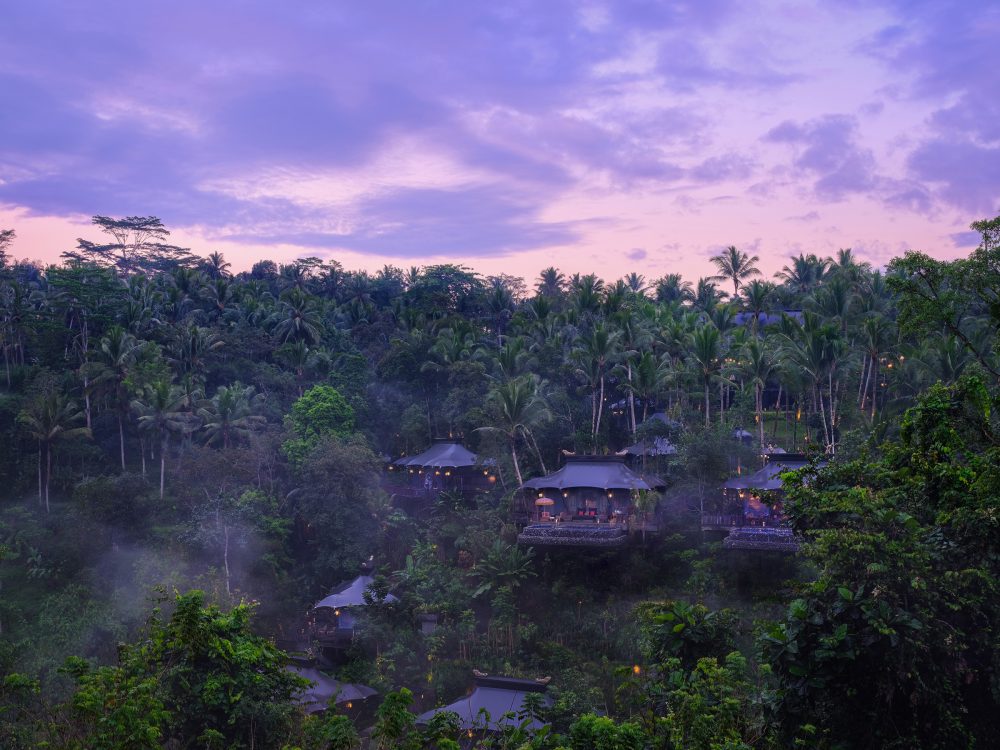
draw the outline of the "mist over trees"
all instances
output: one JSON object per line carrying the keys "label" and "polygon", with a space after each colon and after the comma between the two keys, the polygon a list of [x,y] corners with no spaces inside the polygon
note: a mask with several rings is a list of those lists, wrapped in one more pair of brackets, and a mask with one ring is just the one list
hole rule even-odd
{"label": "mist over trees", "polygon": [[[967,258],[944,262],[914,251],[877,270],[845,248],[829,259],[802,252],[770,280],[760,275],[758,257],[731,246],[712,259],[719,273],[709,278],[572,275],[547,267],[534,279],[482,275],[459,263],[352,272],[333,259],[305,258],[281,266],[265,259],[236,275],[219,252],[203,257],[169,243],[169,231],[155,216],[93,217],[94,234],[50,267],[18,260],[15,230],[0,230],[0,668],[0,744],[4,747],[460,747],[597,748],[986,747],[997,734],[1000,439],[1000,217],[972,223],[983,241]],[[639,468],[664,475],[663,496],[636,499],[661,528],[619,552],[535,549],[516,544],[525,513],[521,484],[561,467],[565,453],[608,455],[660,439],[676,450],[668,456],[643,456]],[[335,668],[339,679],[373,685],[384,695],[377,713],[360,720],[335,710],[308,719],[294,697],[302,687],[277,644],[301,640],[307,609],[366,564],[375,575],[362,639]],[[802,547],[798,556],[735,554],[704,535],[700,514],[729,475],[761,466],[761,455],[777,448],[812,455],[810,467],[785,476],[784,512]],[[504,732],[467,734],[449,719],[418,726],[414,714],[464,695],[472,670],[550,678],[551,705],[535,706]],[[496,481],[473,498],[442,491],[424,506],[405,505],[386,488],[387,463],[450,436],[475,452]],[[438,629],[425,636],[414,623],[433,614]],[[550,730],[526,729],[539,716]]]}

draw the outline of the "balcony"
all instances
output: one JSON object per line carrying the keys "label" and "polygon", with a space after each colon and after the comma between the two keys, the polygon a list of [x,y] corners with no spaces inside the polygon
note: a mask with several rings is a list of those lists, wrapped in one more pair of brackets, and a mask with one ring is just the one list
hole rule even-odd
{"label": "balcony", "polygon": [[549,522],[535,523],[527,525],[518,536],[518,544],[534,546],[564,546],[614,548],[624,545],[629,538],[622,524],[599,524],[591,522],[576,522],[570,521],[561,523]]}
{"label": "balcony", "polygon": [[725,549],[757,551],[773,551],[789,553],[795,553],[799,551],[800,541],[789,528],[778,526],[741,526],[731,530],[729,534],[723,542]]}

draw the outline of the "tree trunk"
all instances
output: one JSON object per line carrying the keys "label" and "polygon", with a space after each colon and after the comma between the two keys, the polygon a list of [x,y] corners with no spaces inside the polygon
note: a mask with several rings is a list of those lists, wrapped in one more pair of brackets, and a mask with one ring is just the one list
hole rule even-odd
{"label": "tree trunk", "polygon": [[160,454],[160,475],[159,498],[162,501],[164,497],[165,475],[166,439],[165,437],[161,439]]}
{"label": "tree trunk", "polygon": [[764,428],[762,403],[763,393],[761,385],[759,383],[755,385],[755,406],[758,425],[760,450],[763,455],[764,449]]}
{"label": "tree trunk", "polygon": [[704,386],[704,396],[705,418],[705,427],[710,428],[710,391],[708,382],[706,379]]}
{"label": "tree trunk", "polygon": [[632,381],[631,363],[630,360],[627,364],[627,377],[629,385],[629,402],[631,425],[631,430],[633,438],[635,437],[637,427],[636,422],[635,405],[634,392],[631,387]]}
{"label": "tree trunk", "polygon": [[51,444],[46,442],[46,461],[45,484],[45,508],[47,515],[50,511],[50,506],[49,502],[50,496],[51,460]]}
{"label": "tree trunk", "polygon": [[513,464],[519,488],[523,485],[523,480],[516,453],[516,436],[511,436],[511,452]]}
{"label": "tree trunk", "polygon": [[43,503],[43,485],[42,462],[42,442],[39,440],[37,465],[38,485],[38,503],[40,507]]}
{"label": "tree trunk", "polygon": [[121,410],[118,411],[118,421],[120,444],[120,455],[121,467],[124,472],[126,468],[124,442],[123,419]]}

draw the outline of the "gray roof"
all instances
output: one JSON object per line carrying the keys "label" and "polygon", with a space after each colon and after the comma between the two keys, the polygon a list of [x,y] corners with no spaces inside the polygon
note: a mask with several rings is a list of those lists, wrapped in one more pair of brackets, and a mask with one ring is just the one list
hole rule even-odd
{"label": "gray roof", "polygon": [[296,696],[297,703],[311,713],[327,709],[331,698],[335,698],[336,705],[340,705],[348,702],[364,700],[378,694],[376,690],[364,685],[352,683],[342,683],[318,669],[308,667],[288,666],[287,670],[313,683]]}
{"label": "gray roof", "polygon": [[625,448],[623,452],[637,456],[655,456],[676,455],[677,449],[666,437],[656,437],[651,440],[643,440],[636,443]]}
{"label": "gray roof", "polygon": [[580,488],[646,490],[665,486],[664,481],[650,474],[644,478],[625,466],[623,456],[567,456],[565,465],[555,473],[529,480],[522,485],[522,489],[561,489]]}
{"label": "gray roof", "polygon": [[781,473],[801,468],[808,464],[808,460],[800,454],[774,454],[763,468],[752,474],[744,476],[734,477],[725,482],[722,488],[729,489],[777,490],[782,488]]}
{"label": "gray roof", "polygon": [[475,466],[478,461],[478,457],[459,443],[449,439],[438,439],[428,449],[412,457],[402,457],[393,463],[397,466],[427,468],[455,468]]}
{"label": "gray roof", "polygon": [[[416,717],[418,723],[428,723],[437,713],[448,711],[457,713],[462,730],[477,729],[496,730],[504,726],[518,726],[522,722],[516,717],[524,709],[524,698],[529,693],[545,693],[546,686],[535,681],[501,677],[487,677],[476,677],[476,686],[472,693],[444,707],[428,711]],[[544,724],[533,717],[527,726],[532,730],[539,730]],[[543,705],[551,705],[551,697],[543,696]],[[488,724],[485,715],[481,715],[482,710],[489,713]],[[507,713],[513,713],[514,717],[503,717]]]}
{"label": "gray roof", "polygon": [[[354,580],[337,587],[326,597],[315,604],[313,608],[342,608],[365,605],[364,591],[374,583],[374,577],[366,575],[361,575]],[[398,602],[398,598],[388,593],[384,602],[391,603]]]}
{"label": "gray roof", "polygon": [[[758,326],[763,327],[780,323],[784,314],[800,323],[804,320],[804,313],[800,310],[780,310],[782,311],[765,312],[761,313],[758,319]],[[753,313],[748,311],[744,311],[736,314],[733,319],[734,324],[743,326],[750,324],[753,319]]]}

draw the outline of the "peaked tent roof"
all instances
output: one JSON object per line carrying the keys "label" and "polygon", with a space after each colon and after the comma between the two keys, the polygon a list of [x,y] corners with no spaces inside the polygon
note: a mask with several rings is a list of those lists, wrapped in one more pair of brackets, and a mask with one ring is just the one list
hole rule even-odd
{"label": "peaked tent roof", "polygon": [[[416,717],[418,723],[427,723],[438,713],[449,711],[457,713],[462,730],[478,729],[496,730],[504,726],[518,726],[522,723],[516,716],[524,710],[524,698],[529,693],[545,693],[546,686],[536,681],[502,677],[494,677],[485,676],[475,678],[475,688],[472,693],[446,706],[428,711]],[[527,726],[532,730],[539,730],[544,724],[533,717]],[[543,696],[543,705],[550,705],[552,701],[549,696]],[[489,723],[480,713],[485,710],[489,715]],[[514,713],[513,717],[504,717],[505,713]]]}
{"label": "peaked tent roof", "polygon": [[360,701],[379,694],[376,690],[368,686],[354,683],[342,683],[315,668],[307,667],[290,666],[286,669],[310,681],[311,685],[303,690],[297,697],[297,703],[310,713],[324,710],[328,707],[330,699],[336,696],[336,704],[338,705],[351,701]]}
{"label": "peaked tent roof", "polygon": [[557,471],[549,475],[528,480],[522,485],[522,489],[559,489],[580,488],[646,490],[666,486],[662,479],[651,475],[644,478],[625,466],[623,456],[567,456],[565,465]]}
{"label": "peaked tent roof", "polygon": [[[324,608],[342,608],[365,605],[364,591],[374,583],[374,577],[366,575],[362,575],[349,582],[341,585],[336,588],[326,597],[315,604],[313,609]],[[388,604],[398,602],[398,598],[388,593],[385,600]]]}
{"label": "peaked tent roof", "polygon": [[651,440],[642,440],[625,448],[623,452],[632,455],[639,456],[643,455],[650,456],[655,456],[676,455],[677,449],[666,437],[656,437]]}
{"label": "peaked tent roof", "polygon": [[763,468],[750,475],[730,478],[722,487],[726,489],[742,489],[775,490],[782,488],[781,473],[801,468],[808,464],[808,459],[800,454],[772,454]]}
{"label": "peaked tent roof", "polygon": [[450,439],[436,439],[428,449],[412,457],[402,457],[393,463],[397,466],[443,468],[443,467],[456,468],[475,466],[478,461],[478,457],[459,443]]}

